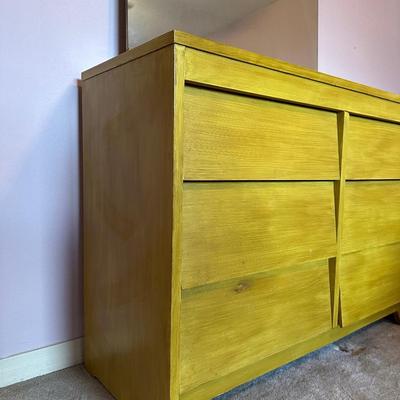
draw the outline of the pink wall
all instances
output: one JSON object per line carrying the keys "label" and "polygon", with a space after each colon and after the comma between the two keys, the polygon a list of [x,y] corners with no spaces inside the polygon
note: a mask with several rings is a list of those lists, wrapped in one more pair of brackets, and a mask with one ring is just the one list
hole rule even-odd
{"label": "pink wall", "polygon": [[239,22],[221,31],[214,33],[211,38],[239,47],[272,57],[315,69],[317,68],[317,44],[318,22],[318,0],[277,0],[271,4],[244,18]]}
{"label": "pink wall", "polygon": [[319,0],[319,40],[318,69],[324,72],[376,87],[395,92],[400,93],[400,0]]}
{"label": "pink wall", "polygon": [[0,1],[1,22],[0,27],[0,166],[0,358],[82,336],[81,268],[79,260],[79,194],[78,145],[78,101],[77,80],[81,71],[116,54],[117,46],[117,0],[32,0],[28,1]]}

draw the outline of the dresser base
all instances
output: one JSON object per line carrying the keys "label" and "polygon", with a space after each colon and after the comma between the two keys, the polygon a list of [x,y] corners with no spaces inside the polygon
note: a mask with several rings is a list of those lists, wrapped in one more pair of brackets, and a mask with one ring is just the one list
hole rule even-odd
{"label": "dresser base", "polygon": [[340,339],[382,318],[393,314],[396,323],[400,323],[400,303],[382,311],[351,326],[344,328],[335,328],[323,334],[301,343],[286,350],[269,357],[247,367],[230,374],[220,379],[209,382],[181,395],[179,400],[202,400],[211,399],[236,387],[306,355]]}

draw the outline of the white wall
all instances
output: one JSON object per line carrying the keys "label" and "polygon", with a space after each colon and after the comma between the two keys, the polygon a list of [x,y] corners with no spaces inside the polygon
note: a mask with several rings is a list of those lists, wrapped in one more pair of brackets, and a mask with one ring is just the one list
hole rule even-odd
{"label": "white wall", "polygon": [[226,29],[214,33],[210,38],[268,56],[315,69],[317,68],[317,45],[318,23],[318,0],[278,0],[262,8]]}
{"label": "white wall", "polygon": [[319,0],[319,48],[318,65],[320,71],[379,88],[400,93],[400,0]]}
{"label": "white wall", "polygon": [[115,55],[117,51],[117,0],[38,0],[22,1],[2,0],[0,4],[0,254],[0,358],[82,336],[82,318],[81,267],[79,257],[79,206],[78,97],[77,81],[81,71]]}

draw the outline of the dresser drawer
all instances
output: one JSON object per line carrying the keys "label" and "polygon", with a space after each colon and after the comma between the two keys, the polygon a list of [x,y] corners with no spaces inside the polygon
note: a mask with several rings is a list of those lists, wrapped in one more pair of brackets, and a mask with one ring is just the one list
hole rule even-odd
{"label": "dresser drawer", "polygon": [[184,103],[184,179],[189,180],[333,180],[338,178],[338,160],[337,119],[335,113],[293,105],[189,86],[185,88]]}
{"label": "dresser drawer", "polygon": [[342,245],[342,252],[347,253],[352,252],[375,246],[379,246],[400,241],[400,181],[370,181],[366,182],[347,182],[344,191],[344,219]]}
{"label": "dresser drawer", "polygon": [[187,288],[288,266],[308,261],[334,257],[336,252],[334,201],[333,182],[224,182],[196,183],[184,183],[182,219],[182,287]]}
{"label": "dresser drawer", "polygon": [[342,313],[342,322],[343,326],[347,326],[385,309],[393,305],[400,303],[400,243],[379,247],[345,255],[342,259],[340,278]]}
{"label": "dresser drawer", "polygon": [[203,383],[217,379],[330,329],[331,325],[329,279],[327,260],[302,265],[298,268],[266,274],[260,277],[239,279],[199,288],[184,291],[182,296],[180,353],[181,365],[181,392],[185,392]]}
{"label": "dresser drawer", "polygon": [[347,138],[347,158],[346,177],[349,179],[400,179],[400,125],[398,124],[378,121],[364,118],[354,117],[350,117],[349,132]]}

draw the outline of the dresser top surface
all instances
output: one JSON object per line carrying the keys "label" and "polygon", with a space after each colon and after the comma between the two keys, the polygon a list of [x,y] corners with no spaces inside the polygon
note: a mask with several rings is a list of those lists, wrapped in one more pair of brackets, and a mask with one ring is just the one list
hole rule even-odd
{"label": "dresser top surface", "polygon": [[396,94],[351,81],[326,74],[307,68],[238,48],[190,34],[182,31],[175,30],[166,33],[154,39],[135,48],[129,50],[82,73],[82,80],[86,80],[155,51],[164,47],[176,44],[236,60],[293,75],[358,92],[400,103],[400,94]]}

